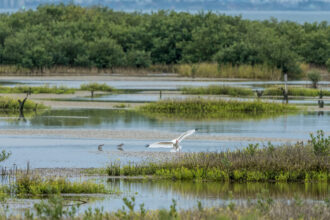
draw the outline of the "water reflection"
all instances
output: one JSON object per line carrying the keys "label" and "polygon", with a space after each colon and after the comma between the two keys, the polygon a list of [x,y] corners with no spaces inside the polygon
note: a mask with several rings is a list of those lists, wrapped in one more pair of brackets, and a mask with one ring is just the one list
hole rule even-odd
{"label": "water reflection", "polygon": [[108,179],[108,183],[112,189],[118,189],[124,192],[130,192],[134,193],[136,190],[140,190],[144,191],[148,189],[162,193],[176,192],[178,194],[184,197],[186,196],[203,199],[204,198],[216,198],[229,199],[229,192],[232,192],[232,196],[237,199],[257,198],[258,194],[265,193],[273,198],[281,199],[285,198],[289,199],[295,196],[307,199],[321,200],[326,198],[329,194],[330,190],[327,183],[239,183],[217,182],[170,181],[164,180],[144,180],[114,179]]}
{"label": "water reflection", "polygon": [[72,128],[89,129],[135,130],[153,130],[179,132],[185,131],[188,128],[199,128],[199,134],[212,134],[234,136],[261,137],[288,138],[304,139],[309,137],[309,133],[321,129],[327,132],[329,131],[330,117],[330,112],[325,112],[321,114],[318,112],[306,112],[293,115],[284,115],[277,117],[258,120],[253,116],[244,120],[240,117],[236,118],[232,115],[227,118],[220,119],[204,120],[175,119],[171,120],[160,119],[155,117],[149,117],[134,111],[121,110],[75,109],[69,110],[49,110],[42,113],[26,116],[26,121],[18,120],[18,116],[8,115],[10,116],[2,115],[0,118],[0,129],[24,129],[28,128],[33,129],[68,129]]}
{"label": "water reflection", "polygon": [[[128,89],[151,90],[175,90],[181,87],[191,86],[196,87],[202,87],[212,85],[237,86],[244,87],[249,87],[255,89],[259,89],[269,85],[282,85],[284,81],[207,81],[185,80],[169,80],[165,78],[161,79],[151,80],[150,79],[141,77],[141,80],[131,79],[130,77],[126,77],[124,80],[120,80],[113,78],[109,80],[96,80],[92,82],[105,83],[110,86],[114,87],[118,89]],[[33,78],[26,80],[12,80],[0,81],[4,86],[14,86],[17,84],[25,84],[31,86],[41,86],[47,84],[51,86],[66,86],[74,88],[79,88],[81,84],[89,82],[85,80],[35,80]],[[312,83],[309,81],[289,81],[288,84],[291,85],[309,85]],[[325,86],[330,85],[330,81],[320,81],[319,84]]]}
{"label": "water reflection", "polygon": [[[164,208],[168,209],[172,203],[172,199],[176,199],[179,209],[187,209],[196,207],[199,200],[205,207],[209,207],[221,205],[225,205],[232,201],[240,203],[247,203],[248,200],[255,201],[260,194],[284,202],[290,202],[296,197],[305,199],[305,201],[310,203],[324,201],[329,194],[329,188],[327,183],[314,184],[292,183],[283,183],[279,184],[271,183],[240,183],[234,184],[218,182],[185,182],[175,181],[137,180],[111,179],[107,183],[113,190],[120,190],[123,194],[108,196],[102,201],[88,204],[89,207],[105,207],[108,211],[113,211],[121,208],[123,203],[121,198],[135,196],[137,205],[143,203],[147,209],[157,209]],[[232,199],[231,199],[228,192],[232,192]]]}

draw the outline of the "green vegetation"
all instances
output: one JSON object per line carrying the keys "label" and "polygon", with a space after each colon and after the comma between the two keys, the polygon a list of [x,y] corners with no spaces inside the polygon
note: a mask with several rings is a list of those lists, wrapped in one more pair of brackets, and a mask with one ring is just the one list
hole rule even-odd
{"label": "green vegetation", "polygon": [[122,166],[118,163],[113,163],[108,166],[108,174],[111,176],[125,176],[152,175],[161,178],[180,180],[194,180],[250,182],[261,182],[274,181],[278,182],[297,181],[312,181],[327,182],[329,179],[329,168],[328,164],[330,147],[329,143],[330,137],[324,138],[319,132],[317,137],[312,137],[312,143],[307,145],[300,143],[290,146],[285,146],[275,147],[270,143],[262,148],[257,144],[251,144],[245,149],[232,152],[224,152],[218,153],[214,152],[192,153],[186,153],[167,161],[156,163],[152,162],[144,164],[130,164]]}
{"label": "green vegetation", "polygon": [[[210,12],[202,12],[194,14],[185,12],[161,11],[150,13],[135,13],[117,12],[108,8],[100,7],[83,8],[72,4],[68,5],[43,5],[34,10],[19,11],[14,13],[0,15],[0,52],[1,59],[0,64],[17,71],[43,72],[50,68],[71,68],[78,67],[105,69],[112,71],[116,68],[124,68],[128,67],[143,68],[155,66],[161,67],[169,65],[184,64],[213,63],[221,70],[204,71],[202,65],[192,66],[189,76],[210,75],[232,77],[252,77],[266,79],[277,78],[283,73],[288,73],[290,78],[299,77],[300,71],[299,62],[321,66],[325,66],[330,56],[329,51],[329,37],[330,27],[326,22],[300,24],[286,21],[280,22],[274,19],[263,21],[255,21],[245,20],[238,16],[234,17]],[[233,67],[233,73],[225,71]]]}
{"label": "green vegetation", "polygon": [[94,92],[97,91],[111,92],[115,90],[115,89],[110,86],[108,86],[105,82],[104,84],[94,83],[89,83],[87,84],[82,84],[80,87],[81,90],[86,90],[91,92],[91,97],[95,96],[94,95]]}
{"label": "green vegetation", "polygon": [[255,79],[280,80],[282,75],[281,70],[277,68],[273,68],[263,64],[251,65],[244,64],[238,65],[225,64],[209,63],[198,63],[196,64],[179,64],[174,67],[174,71],[182,76],[193,77],[203,77],[226,78],[244,78]]}
{"label": "green vegetation", "polygon": [[253,96],[254,94],[253,90],[248,88],[232,87],[226,86],[222,86],[210,85],[212,86],[204,87],[185,87],[181,89],[182,93],[185,94],[198,94],[202,95],[206,94],[215,95],[220,95],[239,96]]}
{"label": "green vegetation", "polygon": [[0,154],[0,162],[2,162],[6,160],[10,157],[11,153],[9,152],[4,151],[6,150],[2,150],[2,152]]}
{"label": "green vegetation", "polygon": [[320,72],[313,70],[315,71],[311,71],[307,73],[309,74],[307,75],[309,79],[312,83],[312,87],[316,89],[318,85],[318,83],[321,79],[321,75]]}
{"label": "green vegetation", "polygon": [[317,135],[315,136],[312,134],[310,134],[311,139],[310,142],[313,147],[314,153],[314,154],[319,155],[321,155],[330,156],[330,136],[326,137],[324,137],[324,133],[322,130],[318,130],[320,131],[317,131]]}
{"label": "green vegetation", "polygon": [[292,112],[296,111],[298,109],[292,105],[288,105],[277,103],[273,103],[258,101],[235,101],[231,100],[227,101],[223,100],[190,99],[189,99],[185,100],[167,100],[159,101],[154,103],[150,103],[140,107],[138,110],[143,113],[151,116],[170,117],[179,117],[186,118],[192,116],[195,118],[222,118],[228,116],[236,116],[234,115],[243,116],[252,116],[256,114],[265,115],[265,114],[269,116]]}
{"label": "green vegetation", "polygon": [[10,193],[11,192],[15,192],[16,195],[21,196],[31,195],[33,196],[55,194],[62,194],[71,193],[75,194],[88,193],[109,193],[109,189],[108,191],[103,184],[98,184],[90,181],[78,182],[71,182],[63,178],[43,178],[37,175],[30,175],[24,174],[16,177],[15,181],[12,185],[8,187],[4,186],[2,188],[2,192]]}
{"label": "green vegetation", "polygon": [[[292,87],[288,87],[288,95],[291,96],[309,96],[313,97],[321,95],[320,94],[321,90],[317,89],[305,88]],[[283,96],[283,91],[280,89],[284,87],[271,87],[265,89],[263,95],[266,96]],[[324,90],[322,90],[323,97],[324,96],[330,96],[330,91]]]}
{"label": "green vegetation", "polygon": [[330,58],[329,58],[326,63],[326,66],[329,73],[330,71]]}
{"label": "green vegetation", "polygon": [[[3,111],[19,111],[19,104],[18,99],[7,97],[0,96],[0,110]],[[24,110],[29,111],[35,110],[39,110],[46,109],[46,108],[47,107],[42,104],[38,104],[30,100],[25,101]]]}
{"label": "green vegetation", "polygon": [[55,86],[51,87],[47,85],[45,85],[43,86],[32,87],[24,86],[8,87],[0,86],[0,93],[26,93],[30,92],[32,94],[48,93],[61,94],[74,94],[76,90],[72,88],[70,88],[63,86],[58,86],[60,87]]}
{"label": "green vegetation", "polygon": [[[257,201],[251,201],[244,205],[230,201],[228,204],[217,207],[203,207],[201,202],[197,201],[197,207],[189,210],[178,210],[177,202],[173,199],[169,209],[151,210],[146,210],[142,202],[137,210],[136,205],[136,201],[135,197],[127,198],[123,198],[123,207],[115,212],[110,213],[98,208],[93,209],[89,208],[82,214],[78,215],[78,210],[79,206],[75,205],[66,208],[66,203],[64,199],[58,196],[53,197],[34,206],[35,212],[26,211],[23,219],[79,219],[90,220],[97,219],[101,220],[104,219],[117,220],[121,219],[140,220],[163,220],[167,219],[176,220],[205,219],[209,220],[220,219],[226,220],[235,219],[267,219],[271,220],[280,219],[319,219],[321,220],[330,219],[328,202],[315,204],[307,202],[303,202],[300,198],[294,198],[291,202],[275,201],[267,196],[267,192],[258,194]],[[21,219],[21,217],[8,216],[4,219]]]}

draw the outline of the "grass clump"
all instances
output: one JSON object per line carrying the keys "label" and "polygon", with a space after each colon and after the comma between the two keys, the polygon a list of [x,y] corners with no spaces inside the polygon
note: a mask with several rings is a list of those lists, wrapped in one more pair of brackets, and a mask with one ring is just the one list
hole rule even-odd
{"label": "grass clump", "polygon": [[[275,147],[270,143],[262,148],[257,145],[250,144],[246,149],[230,152],[219,152],[184,153],[164,162],[140,164],[130,164],[121,166],[117,163],[108,166],[108,174],[111,176],[126,176],[151,175],[162,178],[178,180],[197,180],[247,182],[265,182],[269,181],[273,182],[304,181],[310,181],[327,182],[329,178],[329,155],[316,152],[314,145],[300,143],[290,146],[285,146]],[[325,137],[316,137],[316,143],[322,142]]]}
{"label": "grass clump", "polygon": [[230,64],[224,64],[219,66],[217,63],[200,63],[196,64],[180,64],[175,66],[175,72],[182,76],[191,77],[202,77],[225,78],[235,78],[256,79],[273,80],[277,80],[281,79],[281,70],[276,68],[272,68],[266,65],[247,65],[245,64],[234,66]]}
{"label": "grass clump", "polygon": [[[19,111],[19,104],[18,99],[9,97],[6,97],[0,96],[0,110],[5,111]],[[26,100],[24,107],[24,110],[29,111],[35,110],[39,110],[46,109],[46,106],[40,103],[38,103],[38,104],[30,100]]]}
{"label": "grass clump", "polygon": [[72,88],[69,88],[65,86],[56,86],[50,87],[49,85],[46,85],[42,86],[33,87],[23,86],[9,87],[1,86],[0,89],[0,93],[26,93],[30,92],[32,94],[48,93],[59,94],[74,94],[76,90]]}
{"label": "grass clump", "polygon": [[261,114],[265,113],[270,115],[290,112],[298,110],[295,106],[291,105],[287,105],[279,103],[273,103],[258,101],[237,101],[231,100],[227,101],[223,100],[193,99],[181,100],[174,100],[164,100],[153,103],[150,103],[140,107],[139,110],[144,113],[148,113],[165,114],[186,117],[190,115],[200,115],[201,117],[220,118],[229,113],[232,114],[243,114]]}
{"label": "grass clump", "polygon": [[[320,96],[321,90],[309,88],[303,88],[293,87],[289,87],[288,90],[288,95],[291,96],[309,96],[313,97]],[[281,89],[281,87],[272,87],[265,89],[264,94],[266,96],[283,96],[283,92]],[[322,90],[322,95],[325,96],[330,96],[330,91],[324,90]]]}
{"label": "grass clump", "polygon": [[197,94],[202,95],[206,94],[213,95],[220,95],[239,96],[253,96],[254,94],[253,90],[248,88],[232,87],[226,86],[222,86],[210,85],[212,86],[204,87],[198,87],[200,88],[192,87],[185,87],[181,89],[182,93],[185,94]]}
{"label": "grass clump", "polygon": [[78,182],[71,182],[63,178],[43,178],[37,175],[23,175],[17,177],[15,183],[11,187],[11,191],[14,191],[18,195],[34,195],[32,196],[41,195],[60,194],[71,193],[75,194],[88,193],[108,193],[108,191],[103,184],[98,184],[90,181]]}
{"label": "grass clump", "polygon": [[94,92],[96,91],[111,92],[116,90],[114,88],[110,86],[105,83],[102,84],[98,83],[89,83],[87,84],[83,84],[80,86],[80,90],[90,91],[91,93],[92,98],[94,96]]}

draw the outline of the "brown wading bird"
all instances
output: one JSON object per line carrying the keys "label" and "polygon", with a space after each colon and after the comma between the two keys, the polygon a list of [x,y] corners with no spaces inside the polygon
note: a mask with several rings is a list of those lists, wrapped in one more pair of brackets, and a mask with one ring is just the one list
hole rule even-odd
{"label": "brown wading bird", "polygon": [[122,144],[117,145],[117,149],[120,151],[124,151],[123,147],[124,145],[124,143],[120,143]]}
{"label": "brown wading bird", "polygon": [[148,145],[145,146],[148,148],[172,148],[171,152],[180,152],[182,148],[179,144],[185,138],[195,133],[198,129],[192,129],[194,130],[189,130],[185,132],[175,139],[174,139],[170,141],[158,142]]}
{"label": "brown wading bird", "polygon": [[102,146],[103,148],[104,144],[102,144],[98,146],[98,151],[103,151]]}

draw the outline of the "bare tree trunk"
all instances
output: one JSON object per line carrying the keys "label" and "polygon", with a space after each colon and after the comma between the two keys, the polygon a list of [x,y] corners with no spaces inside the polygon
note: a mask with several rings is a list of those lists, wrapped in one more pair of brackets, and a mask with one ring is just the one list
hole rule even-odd
{"label": "bare tree trunk", "polygon": [[28,97],[28,93],[27,95],[22,101],[19,99],[18,98],[19,107],[20,117],[23,117],[24,119],[24,105]]}

